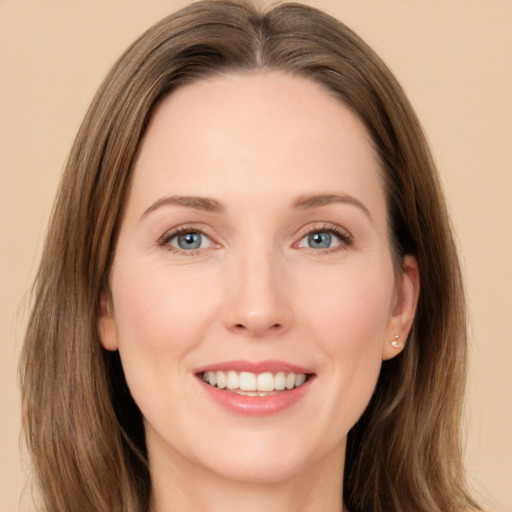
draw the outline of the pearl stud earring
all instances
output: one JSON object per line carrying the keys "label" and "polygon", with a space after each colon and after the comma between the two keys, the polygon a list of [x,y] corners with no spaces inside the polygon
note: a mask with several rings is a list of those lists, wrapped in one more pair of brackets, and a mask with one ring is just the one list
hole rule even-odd
{"label": "pearl stud earring", "polygon": [[397,334],[396,333],[394,340],[393,340],[390,342],[391,344],[394,348],[399,348],[400,346],[400,342],[399,344],[398,339],[401,337]]}

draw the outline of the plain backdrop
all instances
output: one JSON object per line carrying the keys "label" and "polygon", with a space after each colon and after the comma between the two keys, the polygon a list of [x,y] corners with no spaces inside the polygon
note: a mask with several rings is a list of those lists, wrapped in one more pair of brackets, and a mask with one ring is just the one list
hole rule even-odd
{"label": "plain backdrop", "polygon": [[[471,315],[471,358],[466,417],[467,442],[466,457],[471,484],[488,511],[512,512],[512,224],[512,2],[508,0],[308,0],[309,4],[326,9],[354,29],[381,55],[401,81],[423,123],[442,176],[462,256]],[[20,417],[17,364],[30,299],[29,294],[58,180],[77,128],[98,85],[117,56],[146,28],[173,10],[190,2],[182,0],[0,0],[0,343],[0,512],[30,510],[29,462],[20,447]]]}

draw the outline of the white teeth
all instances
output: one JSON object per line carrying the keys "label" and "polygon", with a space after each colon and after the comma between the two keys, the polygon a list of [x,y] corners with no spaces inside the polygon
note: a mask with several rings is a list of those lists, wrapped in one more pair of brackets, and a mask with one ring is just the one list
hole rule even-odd
{"label": "white teeth", "polygon": [[227,388],[232,390],[234,389],[238,389],[239,385],[239,381],[237,372],[233,371],[228,371],[227,374]]}
{"label": "white teeth", "polygon": [[216,372],[205,372],[205,375],[208,375],[208,381],[210,385],[215,386],[217,383],[217,376]]}
{"label": "white teeth", "polygon": [[245,391],[238,389],[240,390],[235,390],[235,393],[240,395],[247,396],[267,396],[272,395],[277,393],[275,392],[267,392],[249,391]]}
{"label": "white teeth", "polygon": [[219,389],[223,389],[226,387],[227,381],[226,374],[223,372],[216,372],[216,379],[217,383],[216,384]]}
{"label": "white teeth", "polygon": [[278,372],[275,376],[275,383],[274,385],[276,390],[284,390],[284,389],[286,385],[286,374],[283,372]]}
{"label": "white teeth", "polygon": [[306,375],[304,374],[299,374],[296,376],[295,383],[295,387],[298,387],[302,385],[306,380]]}
{"label": "white teeth", "polygon": [[203,380],[211,385],[222,389],[226,388],[239,394],[250,396],[266,396],[274,392],[284,390],[285,388],[289,390],[302,385],[306,382],[307,378],[306,374],[302,373],[297,374],[293,373],[278,372],[275,374],[268,372],[257,374],[250,372],[238,372],[231,370],[229,371],[215,371],[203,373]]}
{"label": "white teeth", "polygon": [[260,391],[273,391],[275,388],[274,381],[274,377],[271,373],[267,372],[265,373],[259,374],[257,377],[257,390]]}
{"label": "white teeth", "polygon": [[240,390],[240,389],[236,391],[236,393],[241,395],[248,396],[258,396],[258,392],[256,391],[250,391]]}
{"label": "white teeth", "polygon": [[295,383],[295,374],[291,373],[286,376],[286,387],[287,389],[291,389],[294,387]]}
{"label": "white teeth", "polygon": [[257,388],[256,383],[256,375],[252,373],[248,372],[241,372],[239,375],[239,389],[245,391],[256,391]]}

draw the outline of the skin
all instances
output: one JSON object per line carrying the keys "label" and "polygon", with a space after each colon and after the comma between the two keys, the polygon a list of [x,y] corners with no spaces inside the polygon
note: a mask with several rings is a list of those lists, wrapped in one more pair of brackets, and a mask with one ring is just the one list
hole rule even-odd
{"label": "skin", "polygon": [[[342,476],[347,433],[361,415],[372,395],[382,362],[401,352],[390,343],[398,333],[405,340],[413,319],[419,287],[416,261],[406,256],[401,274],[395,275],[388,237],[386,202],[379,163],[363,123],[341,103],[313,81],[280,73],[228,74],[187,85],[166,98],[154,114],[134,165],[133,181],[122,222],[110,278],[112,302],[103,297],[99,328],[102,341],[108,350],[119,350],[130,390],[144,417],[152,481],[151,511],[342,511]],[[262,417],[237,414],[213,402],[195,373],[201,366],[238,359],[251,361],[278,360],[308,368],[315,376],[303,398],[278,413]],[[182,228],[200,234],[201,248],[194,250],[182,249],[174,230]],[[331,233],[331,245],[325,249],[311,246],[310,233]],[[186,196],[213,199],[214,203],[166,199]],[[312,195],[323,196],[323,200],[304,201]]]}

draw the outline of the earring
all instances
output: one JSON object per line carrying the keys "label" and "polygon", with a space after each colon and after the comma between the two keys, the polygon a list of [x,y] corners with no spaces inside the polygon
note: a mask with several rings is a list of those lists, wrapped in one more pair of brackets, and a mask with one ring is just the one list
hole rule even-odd
{"label": "earring", "polygon": [[394,348],[399,348],[400,346],[400,342],[399,344],[398,339],[401,337],[397,334],[396,333],[394,340],[393,340],[390,342],[391,344]]}

